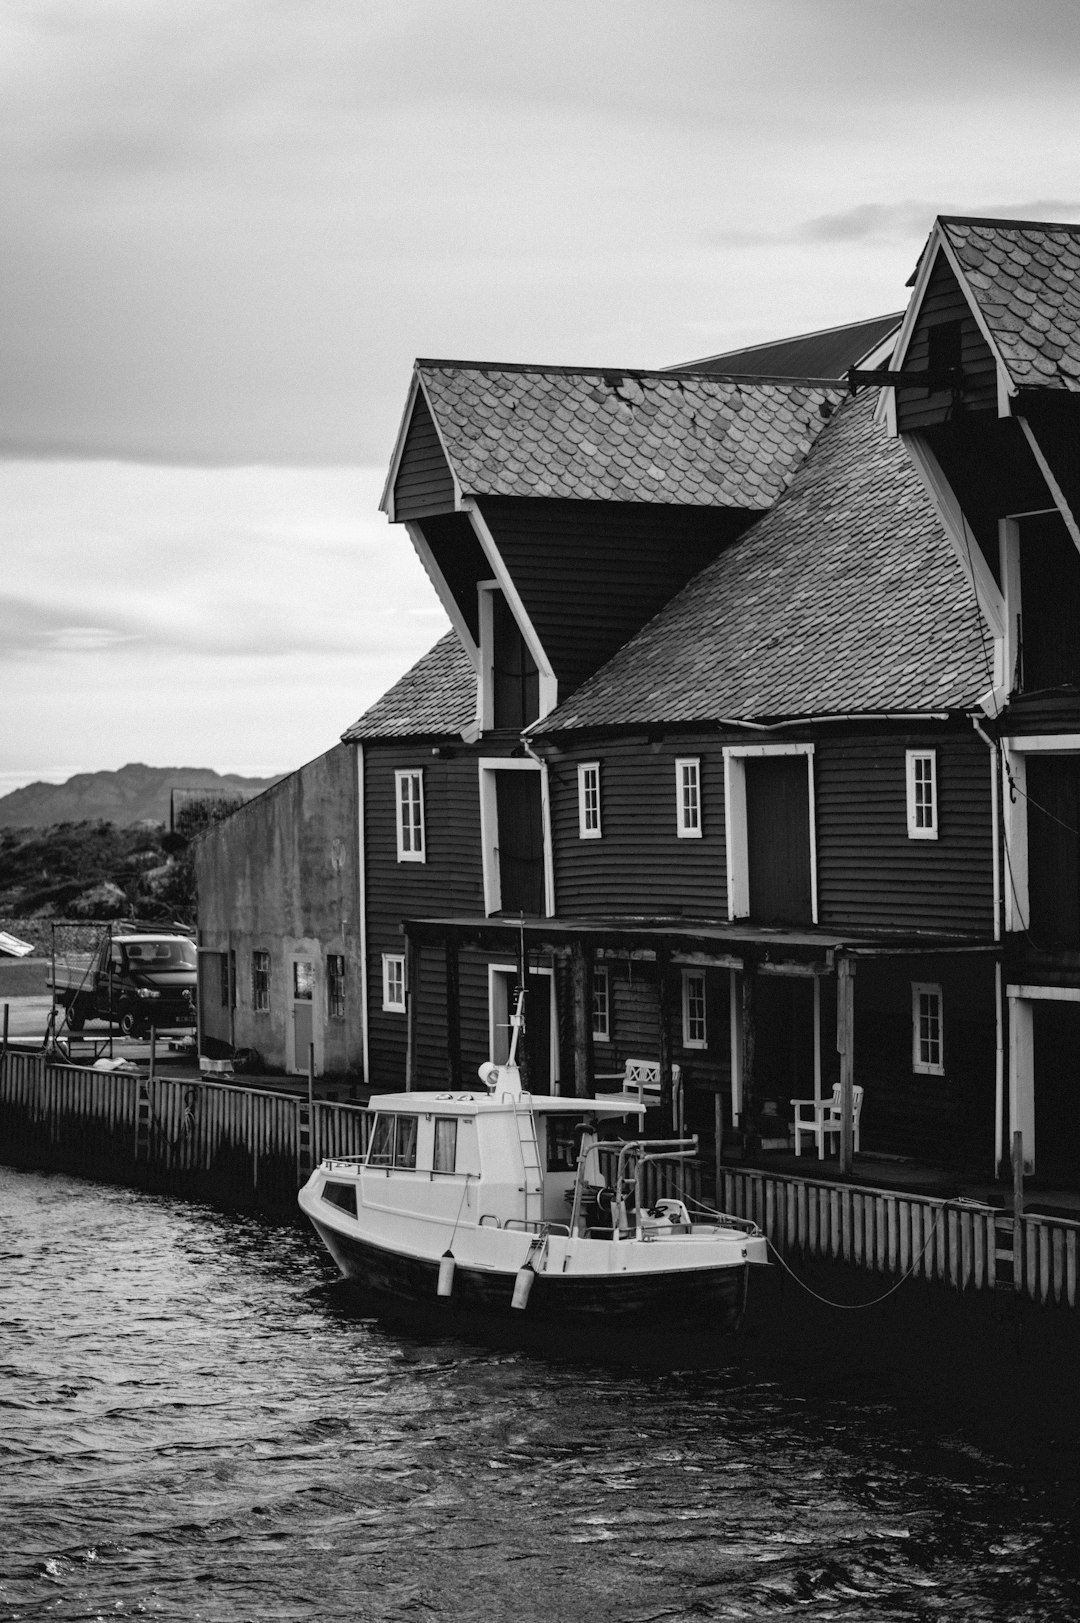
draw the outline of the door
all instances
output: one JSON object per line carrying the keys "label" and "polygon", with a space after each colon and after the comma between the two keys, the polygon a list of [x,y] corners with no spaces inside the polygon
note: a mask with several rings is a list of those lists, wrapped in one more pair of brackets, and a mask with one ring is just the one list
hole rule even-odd
{"label": "door", "polygon": [[1080,831],[1080,756],[1053,756],[1033,752],[1027,756],[1027,796],[1030,932],[1035,945],[1045,948],[1080,947]]}
{"label": "door", "polygon": [[306,1074],[308,1070],[310,1048],[315,1039],[314,1018],[315,965],[313,960],[305,958],[293,958],[292,963],[292,1062],[290,1069],[295,1073]]}
{"label": "door", "polygon": [[1080,1187],[1080,1004],[1066,1001],[1033,999],[1034,1137],[1034,1172],[1040,1184],[1073,1189]]}
{"label": "door", "polygon": [[[552,1019],[553,975],[549,972],[528,973],[524,1010],[525,1028],[519,1043],[518,1056],[520,1064],[523,1048],[530,1089],[538,1093],[551,1091],[554,1080],[553,1027]],[[517,969],[508,965],[491,969],[490,988],[491,1053],[495,1063],[504,1063],[508,1057],[512,1032],[510,1022],[518,980]]]}
{"label": "door", "polygon": [[754,981],[754,1091],[765,1106],[774,1103],[777,1121],[787,1124],[792,1115],[790,1099],[815,1097],[815,983],[810,977],[760,974]]}
{"label": "door", "polygon": [[1057,513],[1027,517],[1019,521],[1019,539],[1022,663],[1022,690],[1031,692],[1080,682],[1080,557],[1061,517]]}
{"label": "door", "polygon": [[544,851],[541,782],[540,772],[528,770],[500,770],[495,773],[497,821],[497,855],[500,886],[500,912],[540,915],[544,914]]}
{"label": "door", "polygon": [[750,921],[761,924],[811,924],[813,919],[811,875],[809,796],[807,756],[801,755],[756,757],[745,762],[747,849]]}

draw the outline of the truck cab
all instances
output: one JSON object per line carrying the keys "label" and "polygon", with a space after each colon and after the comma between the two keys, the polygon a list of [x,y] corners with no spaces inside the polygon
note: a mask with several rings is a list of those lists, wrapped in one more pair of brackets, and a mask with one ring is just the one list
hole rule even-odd
{"label": "truck cab", "polygon": [[190,936],[176,930],[116,930],[104,938],[95,957],[77,982],[72,975],[65,986],[58,970],[54,990],[57,1000],[66,1003],[68,1028],[78,1032],[89,1018],[105,1019],[117,1025],[124,1036],[138,1035],[152,1028],[163,1029],[195,1025],[196,1013],[197,952]]}

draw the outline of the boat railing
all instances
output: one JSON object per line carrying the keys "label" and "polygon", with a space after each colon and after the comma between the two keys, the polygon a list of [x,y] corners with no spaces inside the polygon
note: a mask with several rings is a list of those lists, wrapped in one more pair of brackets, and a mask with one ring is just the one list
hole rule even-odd
{"label": "boat railing", "polygon": [[[571,1231],[568,1225],[557,1222],[551,1222],[543,1220],[531,1220],[512,1218],[506,1218],[501,1225],[503,1229],[535,1234],[545,1234],[568,1237]],[[484,1223],[483,1216],[480,1221]]]}

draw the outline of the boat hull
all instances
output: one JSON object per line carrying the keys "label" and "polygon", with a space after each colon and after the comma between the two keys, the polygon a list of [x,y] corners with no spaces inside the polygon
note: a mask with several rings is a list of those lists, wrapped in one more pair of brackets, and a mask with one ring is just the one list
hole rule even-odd
{"label": "boat hull", "polygon": [[667,1271],[578,1276],[536,1273],[524,1311],[511,1307],[517,1273],[455,1264],[451,1297],[438,1297],[439,1263],[391,1251],[313,1218],[313,1224],[344,1276],[372,1293],[410,1306],[496,1316],[538,1322],[600,1327],[613,1321],[649,1328],[688,1326],[725,1333],[737,1330],[745,1308],[749,1268],[747,1264],[697,1268],[677,1273]]}

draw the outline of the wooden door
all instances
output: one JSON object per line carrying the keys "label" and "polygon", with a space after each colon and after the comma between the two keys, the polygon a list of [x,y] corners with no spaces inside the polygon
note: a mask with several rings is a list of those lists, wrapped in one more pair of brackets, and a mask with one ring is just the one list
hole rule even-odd
{"label": "wooden door", "polygon": [[749,914],[752,922],[763,924],[811,924],[813,917],[807,756],[782,756],[746,759],[745,772]]}
{"label": "wooden door", "polygon": [[1034,1173],[1041,1184],[1074,1189],[1080,1187],[1080,1004],[1053,1000],[1033,1000],[1034,1081]]}
{"label": "wooden door", "polygon": [[540,772],[519,770],[496,771],[497,835],[500,887],[500,911],[513,914],[542,915],[544,911],[544,847]]}
{"label": "wooden door", "polygon": [[539,716],[539,672],[501,590],[492,593],[492,641],[493,722],[495,729],[513,729],[516,733]]}
{"label": "wooden door", "polygon": [[1054,756],[1031,753],[1027,758],[1028,852],[1031,938],[1038,947],[1080,947],[1080,756]]}
{"label": "wooden door", "polygon": [[308,1069],[310,1047],[314,1040],[314,1007],[315,967],[312,959],[296,958],[292,962],[292,1072],[305,1075]]}
{"label": "wooden door", "polygon": [[[518,1061],[524,1056],[529,1075],[529,1085],[533,1092],[550,1092],[554,1078],[552,1039],[552,1013],[553,979],[551,975],[530,973],[527,978],[524,1011],[524,1038],[519,1040]],[[511,1037],[510,1021],[518,980],[517,970],[496,970],[493,976],[491,1021],[493,1029],[492,1056],[496,1063],[504,1063],[508,1057]]]}
{"label": "wooden door", "polygon": [[1026,693],[1080,682],[1080,556],[1059,514],[1034,516],[1020,520],[1022,688]]}

